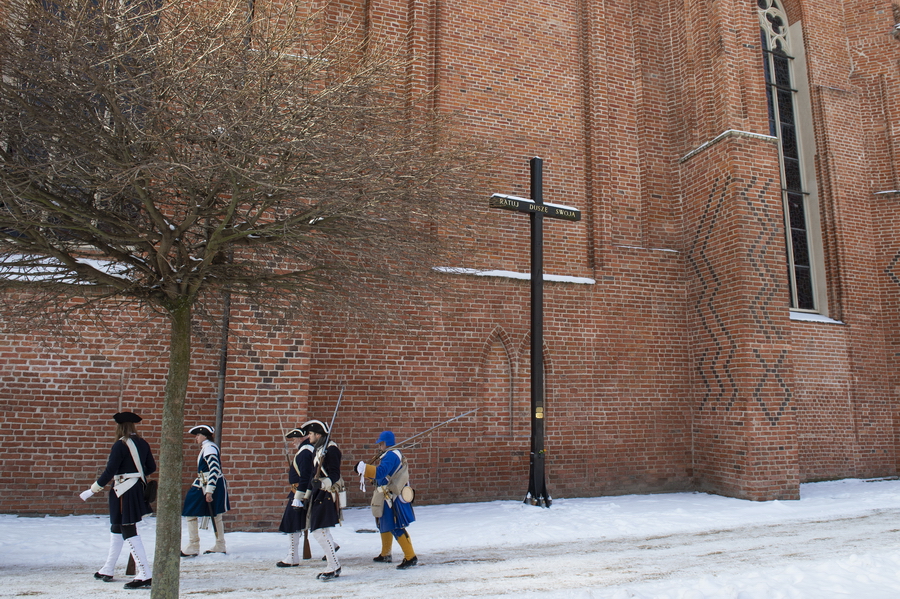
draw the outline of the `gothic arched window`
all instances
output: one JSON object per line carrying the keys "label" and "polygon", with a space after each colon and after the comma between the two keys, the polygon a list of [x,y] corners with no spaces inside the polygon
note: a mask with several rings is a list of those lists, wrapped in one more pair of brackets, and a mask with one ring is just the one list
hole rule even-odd
{"label": "gothic arched window", "polygon": [[785,218],[786,244],[790,293],[790,308],[797,310],[827,314],[824,267],[814,165],[815,144],[813,136],[808,84],[800,23],[789,25],[787,15],[777,0],[757,0],[765,72],[770,134],[778,139],[782,194]]}

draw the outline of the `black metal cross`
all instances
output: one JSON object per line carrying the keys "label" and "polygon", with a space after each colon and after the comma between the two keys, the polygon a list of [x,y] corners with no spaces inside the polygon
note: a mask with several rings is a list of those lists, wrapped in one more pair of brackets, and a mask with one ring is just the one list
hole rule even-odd
{"label": "black metal cross", "polygon": [[535,157],[530,160],[531,188],[532,200],[501,194],[493,194],[489,206],[530,214],[531,227],[531,434],[529,488],[524,502],[534,505],[550,506],[551,500],[546,488],[544,461],[544,385],[543,338],[543,218],[548,217],[578,222],[581,217],[580,211],[570,207],[544,203],[542,189],[542,158]]}

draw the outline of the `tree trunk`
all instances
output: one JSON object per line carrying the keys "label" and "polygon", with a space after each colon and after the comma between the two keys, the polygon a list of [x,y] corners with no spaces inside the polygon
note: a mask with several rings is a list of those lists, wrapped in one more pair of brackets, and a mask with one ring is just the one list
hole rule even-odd
{"label": "tree trunk", "polygon": [[160,460],[156,539],[151,599],[179,599],[181,531],[181,513],[182,505],[181,482],[183,462],[184,424],[184,407],[189,376],[191,349],[191,305],[183,305],[169,311],[171,326],[169,369],[164,401],[159,454]]}

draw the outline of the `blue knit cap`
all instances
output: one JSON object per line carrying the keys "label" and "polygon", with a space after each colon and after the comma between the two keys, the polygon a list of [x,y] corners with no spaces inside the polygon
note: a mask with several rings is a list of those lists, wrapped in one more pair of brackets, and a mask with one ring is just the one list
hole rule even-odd
{"label": "blue knit cap", "polygon": [[394,434],[390,431],[383,431],[379,436],[376,443],[385,442],[386,446],[390,447],[391,446],[395,445],[395,438]]}

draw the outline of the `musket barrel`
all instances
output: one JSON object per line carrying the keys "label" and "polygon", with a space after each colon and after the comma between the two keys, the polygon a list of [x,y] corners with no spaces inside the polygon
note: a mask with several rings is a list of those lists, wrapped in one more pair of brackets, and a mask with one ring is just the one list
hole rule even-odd
{"label": "musket barrel", "polygon": [[386,451],[378,454],[368,463],[371,464],[380,459],[388,450],[401,448],[413,441],[433,431],[454,421],[463,418],[481,409],[479,407],[444,421],[422,432],[416,434],[394,445]]}

